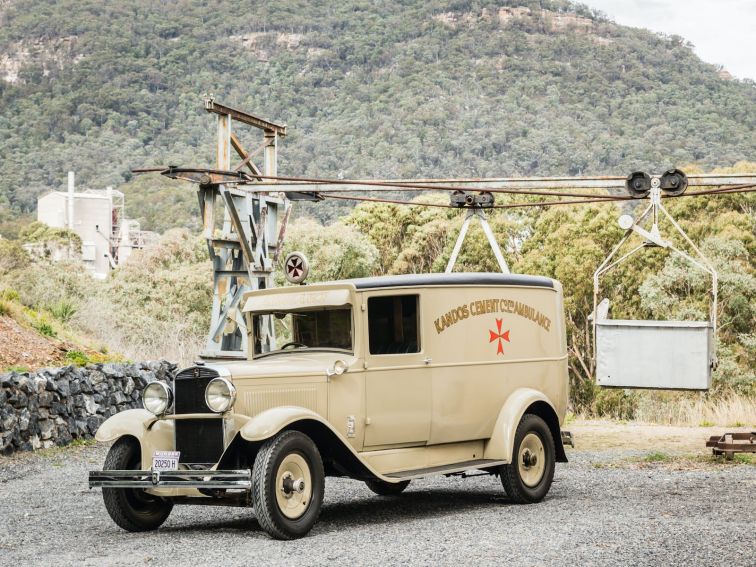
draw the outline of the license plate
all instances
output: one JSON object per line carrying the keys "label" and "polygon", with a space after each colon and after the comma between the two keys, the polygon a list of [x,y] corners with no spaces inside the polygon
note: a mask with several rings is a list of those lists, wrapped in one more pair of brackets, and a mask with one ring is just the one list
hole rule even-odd
{"label": "license plate", "polygon": [[153,453],[152,464],[152,471],[167,471],[178,470],[180,451],[156,451]]}

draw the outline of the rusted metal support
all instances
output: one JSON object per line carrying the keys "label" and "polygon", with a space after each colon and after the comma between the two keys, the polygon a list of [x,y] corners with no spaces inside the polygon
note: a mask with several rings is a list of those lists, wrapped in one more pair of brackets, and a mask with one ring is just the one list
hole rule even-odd
{"label": "rusted metal support", "polygon": [[292,209],[292,206],[290,202],[287,202],[285,206],[285,210],[283,218],[280,226],[279,233],[277,241],[276,248],[273,259],[274,265],[278,260],[280,253],[283,248],[283,244],[285,239],[285,235]]}
{"label": "rusted metal support", "polygon": [[264,135],[266,143],[264,151],[264,168],[266,176],[277,176],[277,132],[266,131]]}
{"label": "rusted metal support", "polygon": [[734,433],[726,433],[721,436],[711,436],[706,443],[706,447],[711,447],[714,455],[724,455],[727,460],[732,459],[736,453],[756,453],[756,432],[738,432]]}
{"label": "rusted metal support", "polygon": [[217,156],[217,168],[220,170],[230,170],[231,166],[231,116],[224,114],[219,114],[217,122],[218,129]]}
{"label": "rusted metal support", "polygon": [[238,241],[249,270],[251,269],[254,261],[253,251],[247,238],[242,237],[248,232],[246,227],[242,225],[242,220],[234,202],[234,197],[222,184],[219,188],[220,193],[223,198],[235,232],[238,237]]}
{"label": "rusted metal support", "polygon": [[[212,98],[204,100],[206,110],[217,115],[216,169],[170,167],[161,172],[166,176],[199,183],[198,195],[203,225],[203,232],[213,264],[214,289],[209,336],[202,357],[208,359],[246,358],[248,343],[247,322],[238,309],[245,293],[250,290],[273,287],[273,259],[278,257],[283,241],[270,241],[285,230],[285,222],[278,228],[278,210],[289,205],[283,193],[274,192],[269,186],[264,192],[248,191],[249,187],[258,181],[257,175],[275,175],[277,171],[277,141],[287,133],[285,127],[217,103]],[[248,154],[233,129],[234,121],[263,129],[263,144],[253,154]],[[256,329],[260,344],[267,349],[272,348],[272,321],[263,321],[260,329]],[[260,170],[250,159],[260,151],[264,151],[264,170]],[[235,171],[231,169],[231,149],[243,159]],[[217,203],[223,206],[223,223],[218,227]],[[246,166],[251,173],[241,171]]]}
{"label": "rusted metal support", "polygon": [[252,173],[257,176],[262,175],[262,171],[250,160],[265,148],[268,143],[267,139],[258,148],[253,151],[248,153],[245,151],[237,137],[232,132],[231,142],[235,150],[240,157],[244,160],[233,169],[237,172],[242,170],[245,166],[249,168]]}
{"label": "rusted metal support", "polygon": [[286,125],[282,125],[271,122],[252,115],[248,113],[229,107],[216,102],[211,96],[205,99],[205,109],[209,112],[229,116],[234,120],[266,131],[274,132],[282,137],[286,137]]}

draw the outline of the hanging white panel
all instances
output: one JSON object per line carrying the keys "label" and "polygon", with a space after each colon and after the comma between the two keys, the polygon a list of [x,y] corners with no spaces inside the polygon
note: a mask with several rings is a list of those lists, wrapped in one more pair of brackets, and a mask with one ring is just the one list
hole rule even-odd
{"label": "hanging white panel", "polygon": [[659,321],[603,319],[596,322],[596,339],[597,359],[596,378],[598,385],[605,387],[694,390],[710,389],[712,364],[712,325],[707,321]]}

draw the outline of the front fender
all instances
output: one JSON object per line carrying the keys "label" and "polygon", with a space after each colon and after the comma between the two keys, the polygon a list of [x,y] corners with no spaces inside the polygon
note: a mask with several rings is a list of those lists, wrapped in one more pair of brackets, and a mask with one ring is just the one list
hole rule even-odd
{"label": "front fender", "polygon": [[294,424],[301,422],[315,422],[332,436],[330,443],[337,443],[348,459],[353,459],[374,477],[389,483],[398,483],[400,479],[386,476],[380,473],[360,456],[346,439],[321,416],[315,412],[306,408],[294,406],[286,406],[266,410],[251,418],[240,428],[239,435],[247,441],[256,442],[263,441],[272,437],[281,431]]}
{"label": "front fender", "polygon": [[155,421],[155,415],[145,409],[131,409],[117,413],[106,420],[98,429],[95,436],[96,440],[102,442],[112,441],[125,435],[130,435],[135,437],[140,440],[147,431],[151,423]]}
{"label": "front fender", "polygon": [[302,420],[314,420],[324,425],[348,445],[338,432],[321,416],[315,412],[306,408],[295,406],[284,406],[266,410],[249,419],[241,428],[239,432],[242,438],[248,441],[262,441],[271,437],[292,423]]}
{"label": "front fender", "polygon": [[152,456],[155,450],[175,450],[174,424],[173,420],[157,419],[155,415],[144,409],[132,409],[120,412],[106,420],[98,429],[95,436],[96,441],[103,442],[113,441],[124,436],[131,436],[137,439],[140,443],[142,455],[142,470],[149,470],[152,465]]}
{"label": "front fender", "polygon": [[[511,462],[516,430],[521,419],[527,408],[535,402],[544,402],[556,412],[553,404],[542,392],[528,388],[520,388],[513,392],[502,407],[496,422],[492,436],[485,444],[483,458]],[[562,439],[555,439],[555,443],[560,443]]]}

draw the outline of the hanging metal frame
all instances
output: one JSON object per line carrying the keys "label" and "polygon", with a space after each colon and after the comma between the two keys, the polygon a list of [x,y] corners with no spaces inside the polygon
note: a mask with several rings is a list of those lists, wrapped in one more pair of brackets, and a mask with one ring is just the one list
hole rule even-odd
{"label": "hanging metal frame", "polygon": [[510,271],[502,252],[488,221],[484,210],[479,207],[472,207],[467,208],[466,215],[445,270],[446,273],[452,273],[471,223],[474,218],[478,219],[502,273],[509,275]]}
{"label": "hanging metal frame", "polygon": [[[599,301],[601,277],[646,247],[655,246],[667,249],[685,259],[691,264],[711,276],[709,320],[712,336],[712,353],[716,353],[717,312],[718,298],[718,273],[709,260],[690,238],[662,204],[662,191],[659,176],[651,179],[650,204],[634,219],[627,214],[620,217],[620,226],[627,231],[619,242],[596,270],[593,276],[593,312],[592,319],[593,341],[593,358],[597,363],[597,325],[602,313],[607,308],[600,309]],[[663,237],[659,229],[659,222],[662,218],[667,220],[693,251],[693,256],[673,244],[670,240]],[[643,242],[615,259],[622,246],[635,234],[643,237]],[[651,219],[650,229],[646,230],[641,224]],[[712,355],[711,366],[716,365],[716,356]]]}

